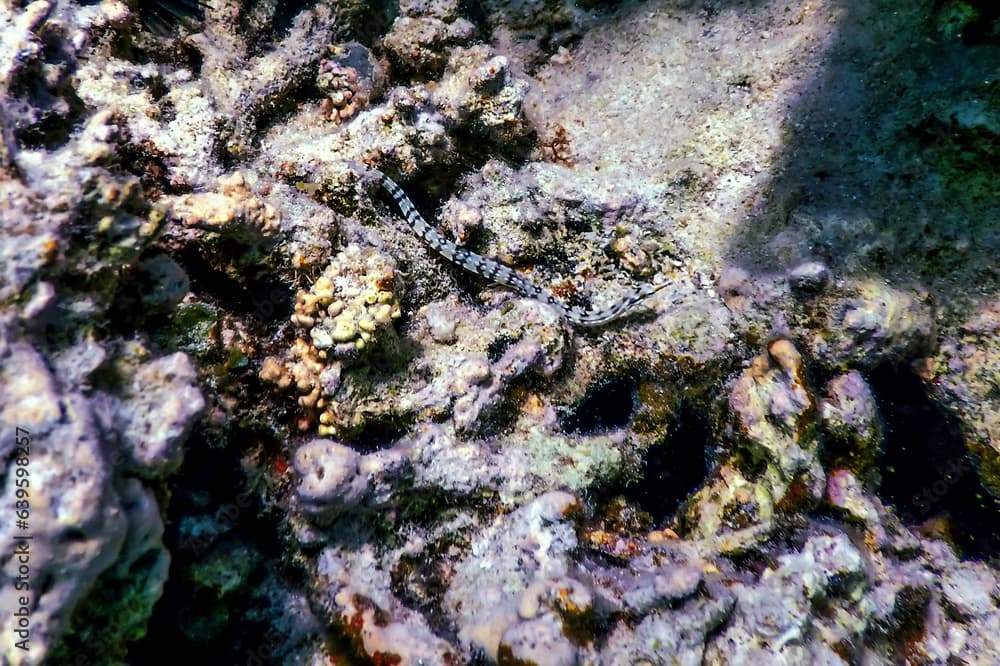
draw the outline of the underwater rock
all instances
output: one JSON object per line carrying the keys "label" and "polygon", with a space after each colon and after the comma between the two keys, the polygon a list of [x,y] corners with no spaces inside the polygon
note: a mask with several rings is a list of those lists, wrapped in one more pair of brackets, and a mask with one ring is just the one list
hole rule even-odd
{"label": "underwater rock", "polygon": [[257,197],[251,189],[244,174],[237,172],[218,178],[218,192],[205,192],[169,199],[172,215],[185,227],[215,233],[247,245],[259,244],[275,240],[281,230],[281,215],[275,207]]}
{"label": "underwater rock", "polygon": [[824,429],[831,441],[825,442],[826,456],[834,455],[841,464],[847,465],[857,473],[864,474],[873,462],[882,440],[882,427],[875,400],[870,388],[858,371],[852,370],[835,377],[827,384],[826,395],[819,402],[819,415]]}
{"label": "underwater rock", "polygon": [[333,507],[339,510],[346,510],[359,501],[362,496],[367,490],[366,480],[359,472],[360,455],[348,447],[329,440],[315,439],[301,446],[296,450],[293,464],[301,479],[296,492],[304,511],[314,514]]}
{"label": "underwater rock", "polygon": [[839,368],[851,365],[870,368],[882,362],[899,363],[925,355],[935,340],[935,327],[926,293],[895,288],[876,280],[861,280],[853,282],[823,297],[810,308],[824,321],[822,327],[811,330],[807,340],[808,349],[816,358],[833,367]]}
{"label": "underwater rock", "polygon": [[356,550],[329,547],[316,557],[317,594],[334,621],[344,625],[363,647],[363,654],[382,654],[399,659],[401,663],[447,663],[455,658],[455,651],[447,642],[435,635],[421,615],[409,609],[394,597],[388,585],[388,574],[379,567],[374,548],[366,546]]}
{"label": "underwater rock", "polygon": [[103,399],[109,402],[107,409],[114,410],[104,419],[110,419],[108,426],[119,437],[125,456],[125,464],[135,473],[151,477],[167,475],[177,470],[183,459],[183,445],[190,429],[204,408],[205,402],[198,385],[195,367],[188,356],[181,351],[170,355],[146,362],[128,368],[128,389],[122,398],[104,394]]}
{"label": "underwater rock", "polygon": [[[779,3],[645,3],[401,0],[397,20],[383,3],[235,1],[159,3],[204,19],[165,35],[138,28],[150,10],[133,2],[43,0],[0,7],[0,415],[38,434],[33,519],[40,596],[32,599],[33,662],[124,661],[192,645],[226,663],[475,663],[483,660],[594,664],[1000,662],[996,575],[989,562],[963,561],[947,544],[910,533],[874,493],[882,427],[867,376],[887,364],[915,369],[939,403],[956,416],[988,491],[1000,489],[996,448],[996,86],[996,47],[985,18],[970,18],[963,3],[944,3],[930,13],[881,0],[861,7],[822,0],[796,12]],[[663,286],[634,315],[601,328],[573,329],[545,302],[523,298],[446,263],[413,232],[366,172],[371,165],[397,178],[429,222],[460,246],[501,261],[575,308],[627,300],[628,280]],[[13,438],[0,439],[8,502],[17,465]],[[178,463],[205,403],[211,419],[194,431],[198,455]],[[172,604],[141,638],[164,585]],[[171,521],[157,501],[169,488]]]}
{"label": "underwater rock", "polygon": [[1000,403],[996,398],[998,377],[1000,370],[1000,301],[993,300],[986,303],[970,318],[962,322],[957,331],[943,338],[937,353],[923,369],[922,375],[940,401],[955,413],[961,421],[968,449],[976,461],[977,470],[984,485],[994,496],[1000,497]]}
{"label": "underwater rock", "polygon": [[823,263],[816,261],[809,261],[801,264],[790,271],[788,277],[793,288],[804,293],[814,293],[822,291],[830,282],[831,277],[829,268]]}
{"label": "underwater rock", "polygon": [[527,81],[515,76],[506,57],[483,45],[476,45],[466,48],[455,48],[450,55],[441,82],[435,89],[431,98],[433,104],[459,127],[466,127],[499,148],[510,149],[513,142],[525,139],[531,130],[523,113],[524,98],[529,87]]}
{"label": "underwater rock", "polygon": [[807,542],[800,553],[779,557],[775,567],[767,569],[757,585],[735,588],[736,603],[728,622],[706,650],[705,659],[712,663],[729,663],[759,660],[770,662],[786,660],[790,663],[808,663],[813,649],[803,640],[814,623],[844,631],[835,624],[812,618],[811,607],[826,596],[832,584],[839,585],[836,594],[849,597],[849,590],[862,591],[865,579],[861,555],[844,535],[833,537],[814,537]]}
{"label": "underwater rock", "polygon": [[577,650],[565,635],[559,619],[552,614],[545,614],[538,617],[518,623],[508,628],[501,637],[497,653],[498,662],[530,663],[542,666],[572,666],[578,663]]}
{"label": "underwater rock", "polygon": [[383,40],[383,44],[394,64],[404,72],[425,76],[439,73],[446,61],[450,47],[466,43],[473,37],[474,27],[469,21],[457,16],[458,2],[403,2],[400,6],[400,14]]}
{"label": "underwater rock", "polygon": [[[4,505],[13,508],[18,497],[15,479],[28,479],[31,488],[26,512],[20,523],[11,518],[0,525],[0,545],[12,555],[24,536],[32,537],[27,552],[29,565],[19,570],[25,559],[7,557],[0,592],[9,609],[0,625],[0,637],[9,647],[26,637],[17,635],[16,607],[25,606],[30,619],[30,636],[24,651],[4,648],[13,664],[42,663],[67,628],[74,608],[91,588],[98,576],[117,559],[127,532],[127,518],[113,484],[114,470],[106,455],[106,446],[85,395],[77,391],[61,389],[60,380],[50,373],[41,354],[26,342],[12,341],[5,335],[0,345],[3,372],[0,378],[0,411],[4,423],[11,424],[11,436],[1,449],[8,464],[3,492]],[[29,585],[30,595],[17,585],[18,576]],[[27,597],[29,602],[15,605],[20,597]],[[19,428],[16,440],[12,431],[15,425]]]}
{"label": "underwater rock", "polygon": [[[545,598],[558,599],[558,581],[545,582],[569,574],[567,557],[577,544],[576,536],[566,514],[576,506],[577,500],[570,494],[555,491],[542,496],[510,515],[504,523],[486,531],[472,547],[472,557],[457,565],[453,582],[443,600],[458,627],[460,640],[475,644],[496,660],[508,636],[520,646],[524,635],[539,631],[566,659],[572,656],[569,645],[559,640],[558,625],[552,626],[554,618],[535,625],[532,619],[522,620],[517,610],[526,600],[536,604],[541,592],[532,584],[539,583],[544,591],[550,584],[554,588],[551,594],[544,593]],[[527,628],[512,631],[525,622],[533,622]]]}

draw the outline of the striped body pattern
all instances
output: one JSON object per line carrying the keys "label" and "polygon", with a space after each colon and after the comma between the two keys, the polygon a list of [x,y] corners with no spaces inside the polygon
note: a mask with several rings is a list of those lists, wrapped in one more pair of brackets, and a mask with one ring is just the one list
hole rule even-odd
{"label": "striped body pattern", "polygon": [[606,309],[594,312],[578,307],[569,307],[558,299],[548,290],[532,282],[511,268],[492,259],[484,257],[459,246],[442,235],[425,221],[412,202],[397,183],[377,169],[372,169],[379,179],[382,186],[391,196],[401,211],[407,224],[427,245],[450,261],[489,280],[510,286],[525,297],[545,302],[553,307],[572,324],[582,327],[594,327],[606,324],[625,315],[641,302],[664,286],[644,285],[634,290],[628,297],[621,300]]}

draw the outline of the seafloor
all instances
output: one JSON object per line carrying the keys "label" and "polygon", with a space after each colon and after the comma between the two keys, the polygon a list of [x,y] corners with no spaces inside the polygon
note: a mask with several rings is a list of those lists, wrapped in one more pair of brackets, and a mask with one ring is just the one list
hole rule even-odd
{"label": "seafloor", "polygon": [[[0,450],[4,462],[0,538],[0,664],[151,664],[170,657],[192,664],[595,664],[1000,664],[1000,9],[990,0],[791,0],[278,2],[274,0],[4,0],[0,14]],[[570,308],[610,308],[643,287],[659,289],[622,318],[600,327],[573,326],[565,311],[447,262],[418,237],[371,167],[390,175],[449,243],[504,263]]]}

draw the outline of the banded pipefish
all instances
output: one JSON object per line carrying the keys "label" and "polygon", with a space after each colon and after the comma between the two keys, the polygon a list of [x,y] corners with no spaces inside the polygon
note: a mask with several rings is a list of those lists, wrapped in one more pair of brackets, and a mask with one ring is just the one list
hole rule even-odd
{"label": "banded pipefish", "polygon": [[556,309],[568,322],[579,327],[599,327],[626,316],[644,300],[666,286],[645,284],[635,288],[627,295],[604,309],[595,311],[577,306],[569,306],[557,298],[552,292],[528,279],[508,266],[459,246],[441,234],[423,218],[413,203],[402,189],[392,178],[375,168],[368,168],[402,212],[404,219],[413,232],[431,248],[448,260],[464,269],[492,281],[511,287],[523,296],[544,302]]}

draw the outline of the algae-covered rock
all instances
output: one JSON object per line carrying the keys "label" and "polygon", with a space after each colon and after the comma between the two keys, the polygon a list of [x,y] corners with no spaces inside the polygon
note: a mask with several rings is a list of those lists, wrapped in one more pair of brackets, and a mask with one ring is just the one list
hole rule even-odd
{"label": "algae-covered rock", "polygon": [[926,377],[941,402],[956,412],[961,420],[969,452],[977,461],[979,475],[987,489],[995,495],[1000,496],[1000,404],[996,398],[1000,389],[1000,302],[990,301],[960,327],[958,331],[942,340],[939,350],[933,360]]}
{"label": "algae-covered rock", "polygon": [[[267,0],[137,2],[42,0],[0,6],[0,409],[5,507],[22,500],[17,474],[31,467],[31,650],[2,652],[4,663],[138,662],[166,653],[222,663],[543,664],[1000,663],[994,492],[1000,496],[996,385],[999,109],[996,12],[982,2],[890,3],[560,2],[528,0],[279,3]],[[961,434],[986,490],[916,530],[906,496],[923,497],[950,479],[930,446],[928,488],[906,488],[904,434],[910,419],[930,433]],[[464,250],[492,258],[581,311],[628,303],[637,281],[658,289],[628,316],[598,327],[575,327],[545,302],[496,284]],[[8,557],[0,590],[0,638],[15,646],[19,561]],[[461,251],[442,254],[418,232],[412,206]],[[927,536],[934,524],[950,526],[965,554]],[[392,176],[413,202],[378,187],[370,166]],[[21,527],[0,525],[0,545],[11,554]]]}
{"label": "algae-covered rock", "polygon": [[882,440],[882,427],[874,397],[869,386],[858,371],[852,370],[844,374],[836,376],[828,383],[825,397],[821,398],[819,405],[819,415],[828,440],[825,444],[825,453],[830,465],[846,465],[859,474],[864,474],[873,463]]}
{"label": "algae-covered rock", "polygon": [[811,330],[807,340],[808,349],[817,358],[834,367],[853,365],[869,368],[884,362],[895,364],[924,355],[930,349],[935,337],[934,321],[927,294],[911,290],[899,289],[875,280],[862,280],[849,284],[837,293],[829,293],[812,306],[821,325]]}
{"label": "algae-covered rock", "polygon": [[131,363],[121,365],[127,374],[128,390],[122,397],[106,394],[101,396],[103,406],[102,417],[120,440],[125,463],[132,472],[146,476],[163,476],[176,471],[183,459],[183,444],[193,424],[204,408],[205,402],[198,385],[195,369],[188,356],[181,351],[171,355],[133,365],[137,359],[130,359]]}

